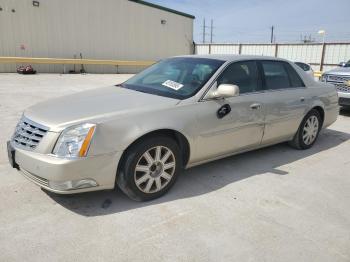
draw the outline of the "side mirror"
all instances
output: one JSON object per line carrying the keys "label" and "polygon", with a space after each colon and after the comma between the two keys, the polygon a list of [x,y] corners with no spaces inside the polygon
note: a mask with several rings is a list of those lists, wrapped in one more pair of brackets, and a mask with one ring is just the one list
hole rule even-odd
{"label": "side mirror", "polygon": [[217,90],[214,91],[211,96],[213,98],[225,98],[237,96],[239,95],[239,87],[236,85],[226,84],[222,84],[217,87]]}
{"label": "side mirror", "polygon": [[340,67],[344,67],[346,64],[346,62],[341,62],[337,65]]}

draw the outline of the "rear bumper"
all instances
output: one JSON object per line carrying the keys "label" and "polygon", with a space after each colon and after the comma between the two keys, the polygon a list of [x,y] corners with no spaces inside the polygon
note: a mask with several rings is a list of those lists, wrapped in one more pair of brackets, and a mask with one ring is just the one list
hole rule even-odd
{"label": "rear bumper", "polygon": [[[69,194],[109,189],[113,189],[114,187],[118,163],[121,156],[122,152],[118,152],[90,157],[73,159],[64,159],[49,155],[36,153],[17,148],[15,146],[15,161],[18,165],[21,172],[26,178],[43,188],[54,193],[65,194]],[[86,181],[94,182],[93,186],[85,182]]]}

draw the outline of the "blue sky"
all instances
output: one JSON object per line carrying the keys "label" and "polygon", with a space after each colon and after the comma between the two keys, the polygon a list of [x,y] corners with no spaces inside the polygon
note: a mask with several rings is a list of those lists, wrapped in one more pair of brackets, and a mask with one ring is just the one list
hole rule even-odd
{"label": "blue sky", "polygon": [[[264,43],[270,41],[270,27],[274,24],[275,30],[276,42],[295,42],[300,41],[300,35],[309,35],[317,41],[321,41],[321,36],[317,34],[318,30],[323,29],[326,31],[326,41],[350,41],[350,0],[215,0],[147,0],[150,2],[185,12],[196,16],[194,23],[194,40],[197,42],[202,42],[202,30],[203,18],[206,18],[206,23],[210,25],[210,19],[214,19],[214,42],[235,42]],[[209,41],[209,35],[206,40]]]}

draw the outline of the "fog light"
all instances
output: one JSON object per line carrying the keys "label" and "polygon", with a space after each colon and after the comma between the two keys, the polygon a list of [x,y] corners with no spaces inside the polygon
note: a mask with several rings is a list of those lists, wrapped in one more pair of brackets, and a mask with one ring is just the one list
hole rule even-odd
{"label": "fog light", "polygon": [[80,189],[92,187],[96,187],[98,185],[96,181],[92,179],[81,179],[83,180],[67,181],[49,181],[49,187],[56,190],[64,191],[76,189]]}

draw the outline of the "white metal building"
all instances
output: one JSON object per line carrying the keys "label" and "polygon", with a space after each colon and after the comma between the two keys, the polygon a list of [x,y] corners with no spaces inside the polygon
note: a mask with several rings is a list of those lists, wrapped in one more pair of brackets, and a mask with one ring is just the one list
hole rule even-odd
{"label": "white metal building", "polygon": [[[36,1],[28,0],[0,0],[0,56],[15,56],[61,58],[79,58],[81,53],[83,58],[92,59],[139,60],[156,60],[170,56],[193,53],[193,16],[191,15],[143,1],[131,0],[40,0]],[[63,72],[63,65],[34,65],[35,69],[41,72]],[[85,66],[86,72],[117,72],[115,66]],[[16,65],[0,64],[0,72],[15,72]],[[132,71],[136,68],[118,68],[119,72]],[[73,65],[67,65],[66,71],[73,69]],[[76,69],[81,69],[79,64]]]}

